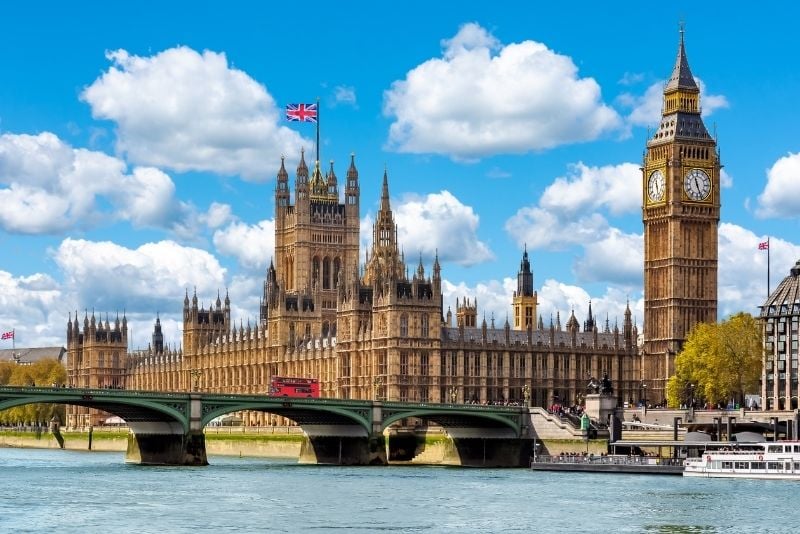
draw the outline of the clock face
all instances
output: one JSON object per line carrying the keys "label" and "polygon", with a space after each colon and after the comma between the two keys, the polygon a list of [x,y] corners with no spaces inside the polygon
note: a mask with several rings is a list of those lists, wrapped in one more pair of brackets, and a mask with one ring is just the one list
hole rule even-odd
{"label": "clock face", "polygon": [[698,201],[706,199],[710,195],[711,189],[711,180],[706,172],[700,169],[691,169],[686,175],[684,181],[684,187],[686,194],[690,199]]}
{"label": "clock face", "polygon": [[665,196],[665,178],[663,174],[660,170],[655,170],[650,174],[647,186],[648,196],[651,201],[656,202],[663,200]]}

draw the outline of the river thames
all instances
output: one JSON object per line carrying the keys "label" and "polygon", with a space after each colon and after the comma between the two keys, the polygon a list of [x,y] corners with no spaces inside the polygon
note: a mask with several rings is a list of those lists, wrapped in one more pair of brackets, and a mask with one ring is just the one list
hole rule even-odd
{"label": "river thames", "polygon": [[343,467],[298,465],[288,461],[212,456],[208,468],[144,467],[124,464],[123,454],[0,448],[0,532],[160,533],[199,532],[382,532],[601,532],[707,533],[712,532],[795,532],[800,518],[797,507],[798,483],[789,481],[710,480],[665,476],[530,472],[526,469],[493,469],[395,466],[387,467]]}

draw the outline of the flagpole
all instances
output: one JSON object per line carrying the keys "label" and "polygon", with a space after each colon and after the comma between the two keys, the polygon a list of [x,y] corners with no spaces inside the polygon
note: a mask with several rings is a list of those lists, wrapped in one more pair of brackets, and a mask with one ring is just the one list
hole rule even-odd
{"label": "flagpole", "polygon": [[767,275],[767,299],[769,299],[770,293],[770,239],[768,236],[767,245],[768,258]]}
{"label": "flagpole", "polygon": [[319,162],[320,160],[319,150],[320,126],[320,99],[321,98],[317,97],[317,109],[316,132],[316,161]]}

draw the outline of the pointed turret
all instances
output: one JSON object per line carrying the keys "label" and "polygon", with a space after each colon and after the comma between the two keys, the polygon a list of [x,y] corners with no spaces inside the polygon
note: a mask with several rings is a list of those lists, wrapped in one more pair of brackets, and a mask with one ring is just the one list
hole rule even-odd
{"label": "pointed turret", "polygon": [[685,89],[697,91],[699,92],[699,88],[691,72],[685,50],[684,39],[684,30],[681,26],[680,35],[679,46],[675,64],[671,75],[665,87],[665,91],[669,91],[679,89]]}
{"label": "pointed turret", "polygon": [[290,197],[288,181],[288,173],[285,167],[285,160],[284,156],[281,156],[281,165],[277,175],[275,193],[276,214],[283,215],[285,208],[289,206]]}
{"label": "pointed turret", "polygon": [[530,266],[527,250],[527,246],[525,244],[523,255],[520,264],[520,268],[518,272],[517,283],[518,281],[516,296],[533,296],[533,275]]}
{"label": "pointed turret", "polygon": [[359,201],[360,193],[358,172],[355,165],[354,160],[355,155],[351,152],[351,160],[346,177],[345,204],[345,208],[349,217],[359,217]]}
{"label": "pointed turret", "polygon": [[567,331],[575,333],[579,330],[579,324],[576,317],[573,309],[569,318],[566,324]]}
{"label": "pointed turret", "polygon": [[589,300],[588,310],[588,314],[587,318],[584,322],[584,332],[590,332],[594,329],[595,325],[595,320],[592,313],[592,307],[591,300]]}
{"label": "pointed turret", "polygon": [[397,229],[391,209],[388,188],[388,176],[385,170],[383,180],[381,202],[373,227],[373,238],[372,249],[367,255],[367,261],[365,266],[364,283],[371,286],[379,278],[385,280],[400,280],[408,277],[404,275],[405,267],[402,261],[397,241]]}
{"label": "pointed turret", "polygon": [[309,173],[307,165],[304,158],[304,149],[301,149],[301,157],[296,171],[295,186],[295,196],[297,207],[300,208],[301,204],[306,205],[306,201],[308,201],[309,195]]}
{"label": "pointed turret", "polygon": [[334,162],[332,159],[330,162],[330,169],[327,176],[327,192],[328,196],[334,199],[338,200],[338,185],[337,178],[334,171]]}
{"label": "pointed turret", "polygon": [[154,326],[152,337],[152,347],[154,354],[163,354],[164,350],[164,339],[161,326],[159,314],[157,312],[157,317]]}
{"label": "pointed turret", "polygon": [[514,325],[515,330],[525,330],[533,326],[537,314],[538,296],[533,287],[533,275],[531,269],[527,251],[527,246],[525,245],[517,277],[517,288],[513,295]]}

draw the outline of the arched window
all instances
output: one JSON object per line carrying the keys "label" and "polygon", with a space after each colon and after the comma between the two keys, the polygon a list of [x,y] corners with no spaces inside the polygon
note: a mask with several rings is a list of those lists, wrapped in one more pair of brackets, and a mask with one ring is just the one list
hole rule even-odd
{"label": "arched window", "polygon": [[407,314],[402,314],[400,318],[400,337],[407,337],[408,335],[408,318]]}
{"label": "arched window", "polygon": [[317,286],[319,284],[320,270],[320,260],[317,256],[312,259],[312,288]]}
{"label": "arched window", "polygon": [[338,283],[339,275],[341,268],[341,262],[338,257],[333,260],[333,279],[332,286],[334,289],[338,288]]}
{"label": "arched window", "polygon": [[328,321],[324,321],[322,325],[322,337],[327,337],[329,333],[330,327],[330,325]]}
{"label": "arched window", "polygon": [[427,314],[423,314],[421,317],[421,336],[424,337],[428,337],[429,335],[429,318]]}
{"label": "arched window", "polygon": [[327,257],[323,261],[323,270],[322,277],[323,289],[329,289],[332,287],[331,278],[331,260]]}

